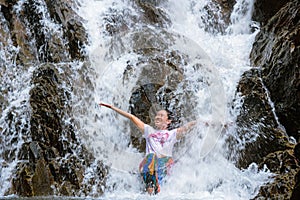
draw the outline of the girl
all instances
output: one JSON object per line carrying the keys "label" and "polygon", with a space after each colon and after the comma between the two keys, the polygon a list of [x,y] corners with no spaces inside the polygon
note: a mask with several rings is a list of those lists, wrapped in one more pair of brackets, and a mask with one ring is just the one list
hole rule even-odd
{"label": "girl", "polygon": [[155,128],[141,121],[140,119],[133,115],[120,109],[108,104],[101,103],[98,105],[107,107],[113,110],[127,118],[131,120],[143,134],[143,136],[146,140],[146,156],[141,162],[139,167],[139,171],[146,186],[146,191],[150,194],[157,194],[160,190],[160,186],[162,182],[164,177],[170,172],[170,169],[173,164],[172,153],[174,145],[189,129],[196,124],[196,121],[189,122],[184,126],[170,130],[168,130],[171,121],[166,110],[161,110],[157,112],[154,120]]}

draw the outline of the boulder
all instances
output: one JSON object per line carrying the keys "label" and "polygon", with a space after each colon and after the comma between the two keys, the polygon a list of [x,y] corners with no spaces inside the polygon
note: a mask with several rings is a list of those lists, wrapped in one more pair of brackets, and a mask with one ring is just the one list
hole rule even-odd
{"label": "boulder", "polygon": [[[254,18],[261,22],[263,26],[257,35],[250,56],[252,69],[244,73],[238,87],[238,93],[242,98],[242,104],[238,118],[238,134],[241,139],[236,142],[236,144],[241,144],[242,148],[237,150],[241,154],[236,163],[240,167],[246,167],[252,162],[257,162],[262,169],[265,165],[273,174],[272,181],[261,187],[259,193],[254,199],[295,199],[299,198],[299,164],[296,159],[299,153],[299,148],[294,148],[295,140],[289,137],[294,137],[298,143],[300,138],[299,121],[299,65],[300,48],[299,43],[300,25],[299,21],[300,15],[300,4],[298,0],[274,2],[268,1],[256,1],[256,10],[259,5],[266,4],[270,9],[262,8],[254,12]],[[271,6],[273,3],[277,5],[273,9]],[[261,11],[263,14],[256,14]]]}
{"label": "boulder", "polygon": [[[6,25],[8,34],[5,41],[12,41],[12,44],[20,49],[17,54],[17,58],[16,60],[17,64],[26,64],[33,61],[37,58],[42,62],[56,62],[69,61],[72,59],[82,60],[85,56],[81,49],[87,44],[87,36],[84,28],[83,27],[82,20],[73,9],[74,2],[70,1],[42,1],[38,3],[28,2],[24,2],[22,5],[22,13],[13,7],[17,4],[17,1],[3,1],[1,7],[1,11],[6,22],[2,25]],[[43,6],[47,6],[44,8],[49,11],[51,19],[53,19],[54,23],[52,27],[44,28],[44,16],[42,12],[39,12]],[[48,24],[53,23],[49,21]]]}
{"label": "boulder", "polygon": [[260,76],[260,70],[257,68],[253,68],[243,74],[237,89],[237,93],[242,99],[242,105],[240,109],[240,112],[237,118],[237,135],[239,136],[229,142],[233,145],[232,149],[237,152],[238,155],[237,166],[241,168],[247,168],[252,162],[259,163],[270,153],[281,150],[292,148],[288,138],[284,130],[281,129],[269,100],[268,92],[264,85]]}
{"label": "boulder", "polygon": [[68,43],[66,49],[69,52],[71,59],[79,60],[77,59],[83,60],[86,56],[82,50],[88,42],[86,31],[83,25],[83,19],[77,15],[76,10],[76,1],[68,0],[56,0],[58,1],[45,0],[48,10],[49,8],[50,17],[57,23],[62,25],[63,37],[67,39]]}
{"label": "boulder", "polygon": [[300,195],[300,170],[298,170],[297,174],[296,174],[294,179],[295,181],[295,183],[292,193],[290,200],[298,200]]}
{"label": "boulder", "polygon": [[254,2],[254,7],[252,17],[253,20],[259,22],[261,25],[262,26],[266,25],[271,18],[287,3],[291,0],[281,0],[277,1],[267,0],[260,0]]}
{"label": "boulder", "polygon": [[142,10],[141,14],[140,12],[141,19],[139,19],[143,21],[143,23],[161,27],[168,27],[171,23],[171,22],[164,10],[160,8],[160,6],[159,5],[163,2],[160,0],[154,0],[150,1],[142,0],[135,0],[137,6],[141,8]]}
{"label": "boulder", "polygon": [[201,17],[202,22],[206,31],[211,33],[214,34],[222,34],[226,33],[226,28],[232,23],[230,17],[235,5],[236,1],[237,0],[231,0],[227,1],[223,0],[214,0],[210,1],[207,1],[207,3],[203,8],[201,11],[197,11],[197,10],[194,12],[201,12],[204,13]]}
{"label": "boulder", "polygon": [[54,64],[42,64],[34,73],[32,81],[33,87],[30,92],[30,103],[32,110],[30,122],[30,131],[27,137],[31,137],[31,141],[23,144],[21,149],[18,154],[19,163],[16,168],[15,175],[12,180],[12,187],[7,194],[17,194],[21,196],[41,196],[54,195],[77,196],[82,193],[87,195],[92,192],[92,185],[86,183],[94,180],[89,180],[84,177],[85,171],[97,162],[97,165],[92,179],[99,179],[93,185],[98,185],[98,195],[104,193],[102,189],[109,169],[100,162],[95,161],[95,158],[87,150],[80,140],[75,134],[73,124],[65,124],[64,122],[70,111],[66,106],[69,94],[59,87],[61,78]]}
{"label": "boulder", "polygon": [[300,81],[299,77],[300,71],[299,65],[300,61],[300,5],[299,1],[295,0],[288,3],[277,12],[260,31],[257,35],[250,56],[252,66],[257,67],[261,69],[261,78],[266,87],[269,91],[271,100],[274,104],[276,113],[280,123],[284,126],[286,131],[289,136],[293,136],[297,141],[300,137],[300,120],[299,116],[300,110],[300,94],[299,90],[300,86]]}
{"label": "boulder", "polygon": [[[86,55],[82,49],[87,43],[87,35],[82,23],[82,19],[76,14],[74,1],[11,1],[1,0],[0,5],[0,44],[1,52],[5,52],[5,57],[0,57],[0,72],[3,82],[0,95],[1,111],[5,122],[1,128],[1,168],[10,167],[14,168],[7,180],[11,182],[11,186],[7,188],[5,195],[15,194],[21,196],[39,196],[56,195],[75,196],[102,195],[109,168],[101,162],[96,160],[83,144],[78,134],[79,123],[74,119],[73,115],[77,110],[71,107],[72,93],[80,93],[85,98],[87,86],[92,90],[91,83],[85,73],[89,65]],[[20,88],[24,89],[27,96],[18,102],[14,99],[15,104],[11,105],[6,95]],[[71,64],[80,61],[84,62],[78,73],[75,81],[71,78],[78,71],[73,71]],[[17,164],[13,164],[15,160],[19,160]],[[29,76],[23,77],[23,73]],[[96,186],[96,191],[92,188]]]}
{"label": "boulder", "polygon": [[[170,33],[163,29],[159,31],[147,28],[143,29],[132,33],[126,36],[131,43],[128,47],[129,51],[133,51],[139,55],[139,62],[134,64],[129,61],[127,66],[123,74],[123,82],[131,82],[130,77],[136,71],[140,71],[138,76],[129,101],[130,106],[129,111],[148,124],[154,125],[153,119],[157,111],[161,109],[169,110],[171,119],[173,122],[169,128],[174,128],[181,124],[181,119],[189,120],[193,118],[195,114],[193,108],[197,105],[195,93],[189,85],[189,81],[185,79],[183,72],[191,61],[195,61],[194,70],[201,70],[205,71],[208,67],[214,68],[208,57],[197,44],[181,35],[174,33]],[[145,141],[140,136],[139,132],[135,126],[131,124],[131,144],[142,152],[145,152]],[[198,77],[199,80],[194,82],[194,84],[202,84],[206,85],[206,79],[211,76],[210,72],[207,74],[203,73],[203,77]],[[188,48],[195,50],[194,54],[188,55],[186,50]],[[175,43],[180,43],[182,49],[177,48]],[[189,105],[182,105],[182,102],[189,102]],[[147,39],[145,44],[145,37]]]}
{"label": "boulder", "polygon": [[266,167],[274,174],[271,181],[265,185],[261,187],[258,194],[254,199],[272,199],[276,198],[277,199],[289,199],[299,193],[299,180],[300,166],[295,158],[295,154],[293,149],[289,149],[291,150],[278,151],[268,154],[259,165],[260,169]]}
{"label": "boulder", "polygon": [[[242,104],[239,115],[237,119],[238,127],[238,133],[242,139],[240,142],[245,142],[245,148],[241,149],[238,161],[238,166],[242,167],[246,167],[252,162],[261,162],[264,156],[266,156],[270,153],[280,150],[291,149],[288,136],[292,136],[299,139],[299,119],[297,114],[299,110],[299,78],[297,78],[299,71],[298,62],[299,64],[299,46],[296,38],[299,28],[299,21],[296,20],[299,13],[299,1],[292,1],[280,10],[258,34],[254,43],[250,57],[251,63],[254,68],[248,71],[243,74],[238,86],[237,93],[242,96]],[[295,13],[291,16],[287,13]]]}

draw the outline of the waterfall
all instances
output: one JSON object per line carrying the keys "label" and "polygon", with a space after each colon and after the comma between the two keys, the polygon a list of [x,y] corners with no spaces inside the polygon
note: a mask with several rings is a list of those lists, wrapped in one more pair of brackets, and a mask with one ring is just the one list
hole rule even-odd
{"label": "waterfall", "polygon": [[[202,8],[209,2],[203,1],[179,1],[155,2],[170,19],[171,25],[167,27],[146,26],[138,23],[139,14],[133,5],[125,1],[104,1],[82,1],[81,15],[86,19],[86,27],[88,31],[91,43],[88,49],[95,75],[94,86],[94,97],[96,102],[110,103],[126,111],[132,109],[134,105],[130,105],[131,96],[138,86],[148,83],[159,84],[163,82],[164,86],[174,89],[174,95],[182,102],[178,103],[171,102],[169,106],[184,109],[180,115],[182,123],[187,122],[195,117],[205,121],[220,123],[234,121],[240,104],[231,109],[231,103],[236,96],[235,91],[237,83],[242,73],[249,68],[249,53],[257,31],[252,31],[251,27],[256,26],[251,20],[253,1],[238,0],[231,16],[233,23],[227,27],[224,34],[210,33],[204,30],[205,25],[200,23],[205,16]],[[268,171],[259,171],[255,163],[243,170],[237,169],[232,162],[227,159],[224,143],[227,135],[235,135],[234,125],[225,131],[218,126],[207,128],[200,124],[177,146],[174,155],[176,162],[171,174],[157,198],[180,199],[247,199],[254,197],[260,185],[268,180]],[[108,187],[105,194],[106,198],[125,199],[129,198],[140,199],[148,199],[147,195],[141,194],[142,184],[137,171],[138,165],[145,154],[132,145],[130,136],[132,129],[128,120],[108,109],[96,106],[83,121],[84,126],[90,134],[85,141],[98,158],[111,167],[111,172],[107,183]],[[158,74],[155,79],[147,77],[143,78],[151,62],[149,60],[159,55],[151,52],[148,58],[138,52],[153,48],[160,49],[162,54],[170,49],[182,52],[190,57],[187,64],[182,64],[182,82],[174,86]],[[111,21],[115,20],[116,27],[125,31],[112,36],[104,31],[110,24],[109,14],[116,16]],[[144,39],[138,38],[140,33],[149,33]],[[96,120],[92,121],[87,119],[96,116]],[[125,20],[127,27],[121,26]],[[182,57],[179,62],[187,62]],[[174,69],[170,69],[169,73],[175,73]],[[190,97],[186,97],[190,92],[194,94]],[[171,43],[170,47],[163,45]]]}
{"label": "waterfall", "polygon": [[[250,68],[249,55],[257,30],[257,25],[250,20],[254,0],[237,0],[230,18],[232,23],[226,24],[217,6],[212,8],[216,19],[209,16],[206,8],[212,6],[210,1],[181,0],[165,1],[157,0],[144,4],[146,8],[157,7],[161,18],[153,23],[148,24],[136,2],[144,3],[148,1],[104,0],[76,0],[78,14],[83,18],[83,22],[88,35],[89,43],[83,50],[88,55],[89,63],[73,62],[68,59],[73,56],[65,52],[54,51],[62,56],[65,62],[55,66],[58,74],[63,74],[66,78],[58,87],[69,96],[71,112],[63,116],[62,129],[68,127],[74,128],[76,135],[87,149],[92,153],[96,160],[90,168],[85,169],[83,181],[89,182],[93,175],[92,170],[97,167],[97,161],[101,161],[110,168],[102,199],[150,199],[149,195],[143,193],[143,186],[137,168],[144,156],[142,145],[142,135],[132,125],[129,120],[104,107],[97,106],[99,102],[110,103],[123,110],[135,112],[140,111],[142,107],[136,99],[142,89],[150,91],[156,95],[147,97],[148,102],[145,119],[152,123],[153,112],[159,107],[167,106],[174,114],[174,128],[196,119],[198,124],[175,147],[174,155],[175,165],[156,199],[251,199],[256,195],[260,186],[269,180],[270,174],[266,169],[260,170],[254,162],[246,169],[237,169],[226,146],[226,140],[229,136],[237,137],[234,122],[238,114],[240,104],[232,105],[233,100],[240,102],[235,92],[237,84],[243,72]],[[0,196],[4,196],[11,186],[10,179],[18,163],[18,152],[23,144],[32,141],[28,135],[30,131],[30,119],[32,112],[30,104],[30,92],[34,86],[31,82],[35,71],[35,67],[20,66],[15,63],[15,57],[19,49],[14,46],[12,41],[7,41],[4,48],[0,37],[1,113],[0,124],[1,138],[0,154],[6,157],[0,157]],[[62,28],[49,19],[49,13],[45,10],[42,1],[36,2],[44,26],[42,30],[46,40],[52,40],[62,45],[68,45],[64,38]],[[39,47],[40,54],[33,52],[32,57],[39,55],[41,60],[47,60],[46,45],[31,41],[30,45]],[[28,1],[20,1],[14,9],[17,13],[22,12],[22,6]],[[91,195],[97,196],[97,186],[93,185]],[[66,132],[61,139],[67,142],[69,138]],[[209,122],[211,126],[205,126],[202,121]],[[225,123],[231,124],[224,129]],[[2,27],[9,29],[1,22]]]}

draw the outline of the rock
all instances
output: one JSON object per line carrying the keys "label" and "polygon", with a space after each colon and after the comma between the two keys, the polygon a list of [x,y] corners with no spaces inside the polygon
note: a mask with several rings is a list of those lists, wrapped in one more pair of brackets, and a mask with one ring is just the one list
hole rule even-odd
{"label": "rock", "polygon": [[[81,50],[87,43],[87,36],[82,24],[82,20],[72,9],[72,1],[49,1],[36,3],[24,2],[22,5],[22,13],[12,7],[18,2],[16,1],[4,1],[1,6],[1,10],[4,15],[6,25],[8,28],[7,32],[11,34],[5,36],[6,40],[7,41],[11,40],[14,46],[19,47],[16,62],[19,64],[25,64],[29,63],[37,58],[41,61],[50,62],[70,61],[70,58],[75,59],[83,59],[85,56]],[[43,22],[48,19],[43,19],[43,13],[39,12],[43,6],[47,6],[43,9],[49,10],[50,14],[57,23],[51,27],[45,28]],[[59,24],[62,24],[62,28],[59,28]],[[51,30],[56,26],[56,30]]]}
{"label": "rock", "polygon": [[140,20],[141,20],[146,24],[150,24],[161,27],[168,27],[171,23],[171,22],[167,15],[159,6],[159,4],[162,2],[159,0],[150,1],[140,0],[135,0],[136,3],[143,11],[140,16],[142,16]]}
{"label": "rock", "polygon": [[[298,140],[300,136],[300,131],[299,104],[300,100],[299,91],[300,81],[299,77],[300,71],[299,67],[300,59],[300,9],[300,4],[298,0],[287,3],[275,16],[273,16],[266,26],[261,29],[256,38],[250,57],[252,65],[262,69],[262,79],[269,91],[271,100],[274,102],[276,113],[280,122],[285,128],[288,135],[292,136]],[[294,13],[292,15],[288,13]]]}
{"label": "rock", "polygon": [[47,164],[43,158],[39,159],[33,163],[19,162],[16,169],[17,169],[15,176],[12,181],[12,187],[10,193],[15,194],[22,196],[44,196],[53,195],[53,190],[51,187],[54,181],[53,177],[51,174],[50,170],[47,166]]}
{"label": "rock", "polygon": [[294,186],[292,194],[290,200],[298,200],[300,195],[300,170],[298,170],[297,175],[296,173],[294,180],[295,178],[295,186]]}
{"label": "rock", "polygon": [[[5,195],[15,194],[21,196],[38,196],[57,195],[76,196],[83,195],[88,196],[99,195],[103,193],[108,172],[108,168],[101,161],[97,161],[81,142],[74,127],[79,127],[72,116],[75,109],[70,107],[71,92],[79,93],[87,89],[82,87],[91,84],[85,76],[85,71],[89,66],[86,55],[82,49],[87,43],[87,35],[82,23],[82,19],[75,13],[73,1],[2,1],[0,3],[0,44],[1,51],[5,52],[5,59],[1,56],[1,67],[0,74],[13,81],[6,81],[1,88],[0,103],[5,112],[3,112],[5,123],[1,130],[2,136],[0,141],[3,148],[1,154],[1,163],[3,167],[11,166],[14,161],[19,160],[10,178],[12,186],[6,190]],[[15,90],[15,77],[30,74],[29,69],[34,72],[22,86],[30,89],[27,99],[14,106],[10,105],[5,95]],[[69,78],[74,74],[69,63],[79,61],[85,62],[76,80]],[[92,187],[98,187],[96,195]],[[88,171],[90,176],[85,176]],[[72,84],[76,85],[74,89]]]}
{"label": "rock", "polygon": [[79,59],[83,60],[84,59],[86,55],[84,54],[82,50],[84,47],[88,42],[88,40],[86,32],[83,26],[83,19],[77,15],[75,11],[74,12],[74,8],[76,8],[76,2],[70,0],[64,1],[66,0],[59,0],[55,1],[47,0],[45,1],[46,3],[48,8],[52,19],[54,19],[57,23],[62,24],[64,37],[69,41],[67,49],[70,53],[71,59]]}
{"label": "rock", "polygon": [[237,132],[238,136],[235,142],[233,139],[229,142],[234,146],[231,148],[238,152],[238,156],[237,167],[246,168],[253,162],[258,163],[262,161],[264,157],[273,152],[286,149],[292,147],[285,132],[281,130],[272,110],[268,97],[268,92],[264,86],[261,78],[260,77],[260,69],[255,68],[248,71],[243,74],[238,86],[237,91],[242,97],[242,105],[240,109],[240,113],[237,118]]}
{"label": "rock", "polygon": [[294,154],[296,161],[297,159],[298,164],[300,164],[300,143],[299,143],[295,146],[294,150]]}
{"label": "rock", "polygon": [[62,131],[61,121],[63,116],[64,104],[63,100],[64,96],[64,91],[59,88],[59,84],[58,73],[54,65],[41,65],[40,70],[36,70],[33,76],[32,83],[36,86],[31,89],[30,94],[31,97],[30,102],[32,108],[31,127],[31,131],[32,137],[34,141],[38,141],[43,143],[47,146],[54,146],[56,149],[63,150],[62,148],[63,144],[59,141],[59,137]]}
{"label": "rock", "polygon": [[298,165],[293,154],[293,149],[288,149],[290,150],[286,150],[273,152],[264,157],[262,162],[259,164],[259,168],[261,169],[265,167],[267,167],[270,171],[271,173],[280,174],[284,174],[289,173],[289,172],[298,168]]}
{"label": "rock", "polygon": [[17,47],[19,47],[18,57],[16,60],[17,63],[27,63],[29,59],[30,60],[34,60],[35,58],[35,54],[34,50],[28,40],[28,35],[26,31],[26,25],[22,23],[21,19],[22,17],[19,18],[17,15],[14,11],[13,7],[16,3],[16,1],[4,1],[1,6],[1,12],[3,15],[1,22],[1,29],[3,32],[1,31],[1,35],[0,39],[7,48],[11,45]]}
{"label": "rock", "polygon": [[[269,127],[263,131],[267,141],[270,140],[263,148],[263,153],[254,148],[253,150],[261,154],[260,167],[266,166],[274,173],[273,180],[260,188],[259,194],[254,199],[299,199],[299,173],[300,169],[296,159],[299,153],[298,147],[294,149],[294,145],[288,142],[288,137],[293,136],[298,141],[300,137],[299,123],[300,123],[298,115],[299,111],[299,66],[300,49],[299,45],[300,27],[300,4],[298,0],[293,0],[289,1],[282,1],[278,2],[268,1],[256,1],[256,10],[253,18],[258,20],[264,25],[261,30],[257,35],[250,55],[251,65],[255,67],[252,71],[257,71],[256,75],[249,80],[258,79],[262,86],[260,89],[256,87],[250,87],[253,91],[248,90],[245,96],[252,96],[260,91],[265,91],[259,94],[268,93],[269,99],[274,105],[273,113],[277,116],[272,116],[264,111],[260,118],[267,122]],[[246,108],[257,107],[257,101],[253,101],[253,104],[243,104],[242,109],[242,114]],[[272,132],[272,127],[281,129],[282,135],[277,135]],[[264,99],[268,98],[266,94],[257,99]],[[244,155],[251,155],[250,151]],[[270,109],[270,103],[268,103],[268,110]],[[278,116],[278,122],[274,124]],[[253,143],[257,146],[257,140]],[[275,4],[274,8],[269,5]],[[280,128],[282,124],[284,127]],[[264,7],[269,7],[270,9]]]}
{"label": "rock", "polygon": [[16,166],[15,179],[12,180],[12,187],[9,189],[11,190],[4,195],[14,194],[17,194],[21,196],[33,196],[33,189],[31,184],[31,180],[34,172],[34,170],[33,166],[29,163],[19,163],[17,167]]}
{"label": "rock", "polygon": [[35,168],[35,172],[32,177],[32,186],[33,196],[43,196],[52,195],[53,193],[53,191],[51,187],[53,183],[53,177],[51,174],[51,173],[50,169],[45,167],[48,164],[42,159],[40,159],[36,164]]}
{"label": "rock", "polygon": [[291,0],[282,0],[278,1],[266,0],[258,0],[260,1],[255,1],[254,6],[252,17],[253,20],[258,22],[263,26],[281,9],[284,5],[290,1]]}
{"label": "rock", "polygon": [[65,106],[68,99],[68,93],[59,87],[61,77],[57,71],[55,65],[51,64],[42,64],[34,73],[32,81],[33,86],[30,92],[30,103],[32,110],[30,132],[31,142],[27,143],[23,143],[18,155],[19,163],[15,172],[15,175],[12,180],[12,188],[8,194],[17,194],[21,196],[41,196],[54,195],[77,196],[83,193],[88,196],[92,191],[92,187],[96,185],[99,186],[98,195],[102,195],[108,171],[107,167],[100,162],[95,166],[93,178],[98,180],[92,185],[84,185],[91,180],[84,177],[85,171],[93,165],[95,158],[86,149],[75,135],[72,124],[65,126],[63,120],[69,111]]}
{"label": "rock", "polygon": [[290,199],[291,195],[291,193],[295,184],[294,179],[295,176],[299,170],[298,168],[297,170],[293,170],[290,172],[279,176],[275,176],[273,181],[264,186],[261,186],[260,190],[258,195],[254,198],[252,198],[256,200],[271,199]]}
{"label": "rock", "polygon": [[260,164],[259,166],[260,168],[267,167],[270,171],[270,172],[274,173],[272,181],[261,187],[259,193],[254,199],[275,199],[273,198],[282,199],[292,199],[291,196],[295,196],[299,191],[299,179],[300,167],[297,162],[294,155],[296,149],[294,149],[281,151],[277,151],[266,156]]}
{"label": "rock", "polygon": [[231,24],[231,20],[230,17],[234,7],[236,0],[231,0],[227,1],[221,0],[211,0],[213,1],[208,1],[207,3],[201,11],[194,11],[196,12],[200,12],[204,13],[202,17],[201,18],[202,22],[204,25],[204,29],[208,32],[215,34],[219,34],[220,33],[224,34],[226,32],[226,28]]}
{"label": "rock", "polygon": [[[300,170],[299,170],[297,174],[296,174],[294,179],[295,183],[291,197],[291,199],[289,200],[297,200],[299,198],[300,194]],[[294,150],[294,155],[297,163],[300,169],[300,144],[299,142],[295,147]]]}

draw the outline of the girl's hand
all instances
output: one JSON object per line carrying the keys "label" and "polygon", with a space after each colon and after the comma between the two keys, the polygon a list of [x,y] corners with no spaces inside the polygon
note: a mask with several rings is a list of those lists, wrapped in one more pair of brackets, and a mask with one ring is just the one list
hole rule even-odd
{"label": "girl's hand", "polygon": [[104,106],[110,108],[112,108],[112,106],[108,104],[103,103],[99,103],[100,106]]}

